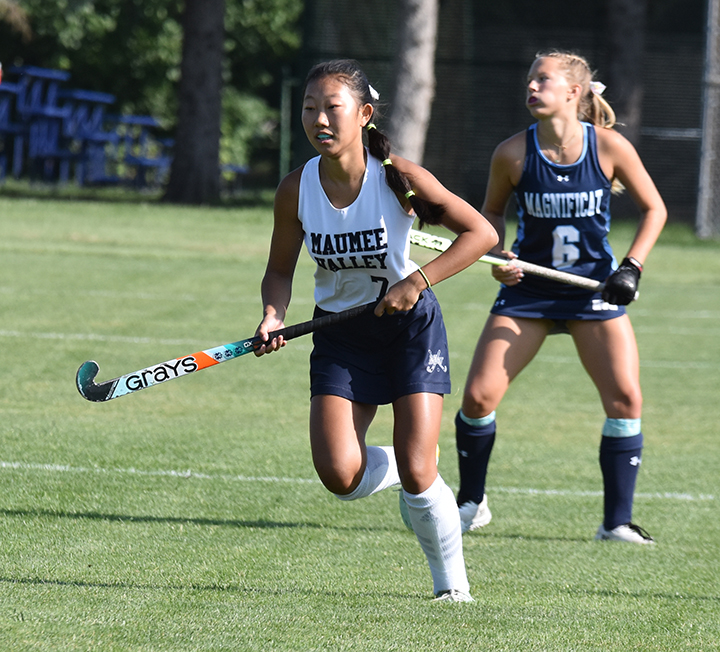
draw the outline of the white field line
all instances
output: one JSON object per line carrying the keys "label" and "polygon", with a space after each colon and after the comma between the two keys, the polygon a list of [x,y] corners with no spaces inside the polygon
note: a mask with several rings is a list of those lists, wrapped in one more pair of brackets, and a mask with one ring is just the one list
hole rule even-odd
{"label": "white field line", "polygon": [[0,337],[32,339],[70,340],[87,341],[120,342],[134,344],[156,344],[187,345],[191,346],[197,344],[197,340],[183,339],[169,339],[110,335],[90,334],[57,333],[51,332],[26,332],[10,330],[0,330]]}
{"label": "white field line", "polygon": [[[203,346],[198,340],[184,339],[171,339],[93,334],[38,332],[29,332],[9,330],[0,330],[0,337],[10,338],[31,339],[35,340],[40,339],[75,341],[87,341],[116,342],[134,344],[193,346],[199,347]],[[663,361],[641,360],[641,367],[656,368],[689,369],[709,369],[719,367],[718,363],[699,361]],[[541,361],[565,364],[579,364],[579,358],[570,356],[548,356],[540,354],[536,359]],[[296,344],[292,345],[298,350],[310,350],[310,345]],[[462,356],[457,352],[451,352],[450,357],[455,358]]]}
{"label": "white field line", "polygon": [[[109,475],[131,475],[143,477],[166,477],[184,479],[211,480],[229,482],[262,483],[319,484],[319,479],[288,478],[267,476],[252,476],[221,474],[210,474],[194,472],[190,470],[181,471],[175,470],[142,470],[134,468],[119,468],[107,469],[99,467],[75,467],[67,465],[0,461],[0,470],[38,471],[50,473],[65,473]],[[557,497],[599,497],[603,495],[601,491],[546,490],[512,487],[492,487],[488,490],[499,493]],[[657,499],[687,501],[713,501],[717,498],[711,494],[697,494],[666,492],[636,493],[634,497],[644,499]]]}
{"label": "white field line", "polygon": [[49,473],[64,473],[114,475],[131,475],[147,477],[170,477],[184,479],[217,480],[236,482],[257,482],[303,484],[312,484],[319,483],[318,479],[285,478],[220,474],[206,474],[187,470],[183,471],[173,470],[158,470],[150,471],[131,468],[124,469],[120,468],[108,469],[97,467],[76,467],[68,465],[29,463],[0,461],[0,470],[43,471]]}

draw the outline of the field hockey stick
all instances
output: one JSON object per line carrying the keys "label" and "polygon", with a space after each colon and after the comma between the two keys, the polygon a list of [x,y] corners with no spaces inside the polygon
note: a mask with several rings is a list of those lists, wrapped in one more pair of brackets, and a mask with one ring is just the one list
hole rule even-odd
{"label": "field hockey stick", "polygon": [[[95,402],[103,402],[153,386],[236,358],[256,350],[262,345],[263,341],[260,337],[256,336],[251,338],[215,347],[142,369],[98,384],[94,380],[99,370],[99,365],[93,360],[86,361],[79,368],[76,375],[76,384],[79,392],[85,399]],[[310,333],[319,329],[346,321],[372,309],[373,305],[369,304],[320,317],[269,333],[267,342],[281,335],[287,341]]]}
{"label": "field hockey stick", "polygon": [[[585,277],[526,262],[516,258],[512,259],[485,253],[478,261],[497,266],[512,265],[527,273],[593,291],[603,291],[604,283]],[[442,252],[448,249],[452,243],[451,239],[424,233],[416,230],[410,230],[410,242],[421,247]]]}

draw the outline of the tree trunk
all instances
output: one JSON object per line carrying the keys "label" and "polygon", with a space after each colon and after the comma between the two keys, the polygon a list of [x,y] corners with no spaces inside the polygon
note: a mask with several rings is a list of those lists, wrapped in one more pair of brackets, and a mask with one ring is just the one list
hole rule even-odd
{"label": "tree trunk", "polygon": [[220,193],[219,150],[221,115],[222,63],[223,59],[225,0],[186,0],[183,21],[184,32],[179,90],[178,119],[172,166],[164,200],[177,203],[201,204],[218,202]]}
{"label": "tree trunk", "polygon": [[642,112],[643,90],[643,78],[642,74],[647,10],[647,0],[607,0],[606,6],[607,14],[609,66],[607,82],[609,99],[617,116],[619,130],[635,145],[639,142]]}
{"label": "tree trunk", "polygon": [[402,156],[421,165],[423,159],[426,137],[435,91],[435,75],[434,71],[438,16],[438,0],[398,0],[399,29],[398,42],[399,50],[396,57],[390,119],[388,133],[392,143],[392,149]]}

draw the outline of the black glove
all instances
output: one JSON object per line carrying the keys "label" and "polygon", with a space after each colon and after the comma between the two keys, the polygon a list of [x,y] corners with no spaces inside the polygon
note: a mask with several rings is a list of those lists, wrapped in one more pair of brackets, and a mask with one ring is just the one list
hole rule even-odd
{"label": "black glove", "polygon": [[625,258],[620,265],[608,278],[605,282],[605,286],[602,295],[602,299],[608,303],[615,305],[627,305],[635,299],[642,270],[642,265],[633,259]]}

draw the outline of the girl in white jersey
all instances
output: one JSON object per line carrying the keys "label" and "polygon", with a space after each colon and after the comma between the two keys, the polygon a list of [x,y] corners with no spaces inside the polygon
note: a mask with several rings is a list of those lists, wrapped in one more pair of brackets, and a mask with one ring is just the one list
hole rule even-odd
{"label": "girl in white jersey", "polygon": [[[460,489],[457,499],[465,532],[487,525],[491,518],[485,494],[485,477],[495,438],[495,411],[513,379],[531,362],[549,333],[570,333],[583,365],[599,391],[606,418],[602,430],[599,458],[604,487],[604,515],[595,539],[652,545],[654,539],[631,521],[634,491],[643,445],[638,352],[633,329],[624,307],[634,299],[643,265],[666,221],[665,205],[633,146],[612,128],[615,118],[585,60],[573,53],[551,52],[537,56],[528,74],[526,107],[537,121],[527,132],[518,133],[500,144],[494,151],[483,210],[500,234],[497,252],[559,267],[606,282],[603,293],[583,292],[555,282],[538,282],[511,265],[493,268],[493,276],[503,284],[478,343],[468,375],[462,405],[455,422],[460,472]],[[610,226],[609,191],[620,184],[626,188],[642,213],[637,232],[623,262],[618,266],[605,236]],[[513,192],[520,206],[518,233],[512,252],[503,252],[505,206]],[[552,198],[569,198],[561,212],[553,211]]]}
{"label": "girl in white jersey", "polygon": [[[309,73],[304,87],[302,123],[307,136],[320,155],[282,179],[276,194],[274,228],[266,272],[262,284],[264,317],[256,333],[267,341],[268,333],[282,328],[290,300],[294,272],[303,241],[316,264],[316,315],[371,303],[374,307],[355,320],[315,332],[311,364],[310,436],[314,465],[323,484],[341,500],[354,500],[401,483],[410,520],[430,566],[436,598],[453,601],[471,601],[463,556],[459,516],[452,492],[437,473],[436,456],[444,393],[449,391],[447,343],[440,310],[430,287],[469,266],[498,241],[494,229],[470,205],[448,191],[425,169],[390,153],[388,141],[372,122],[377,96],[356,61],[340,60],[317,65]],[[409,259],[409,230],[416,214],[422,223],[441,223],[458,235],[452,247],[421,269]],[[379,405],[392,403],[394,415],[393,447],[366,446],[365,435]],[[258,355],[279,350],[285,343],[280,336],[260,347]],[[369,148],[362,142],[365,130]]]}

